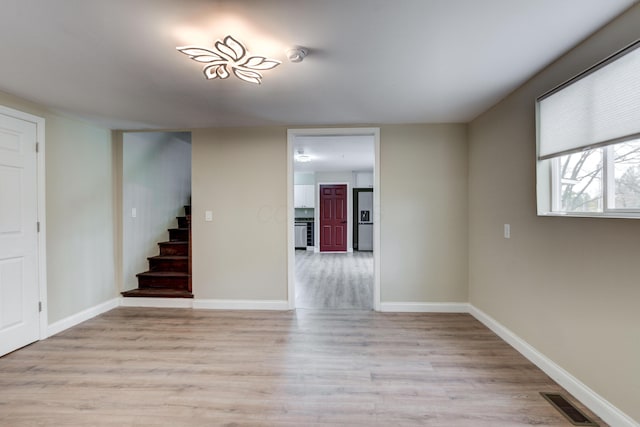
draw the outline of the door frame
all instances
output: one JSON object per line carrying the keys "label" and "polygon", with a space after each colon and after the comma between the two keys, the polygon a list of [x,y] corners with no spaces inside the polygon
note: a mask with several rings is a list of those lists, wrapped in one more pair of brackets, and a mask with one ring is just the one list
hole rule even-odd
{"label": "door frame", "polygon": [[314,210],[314,235],[317,236],[314,242],[314,253],[321,253],[320,248],[320,241],[321,237],[320,230],[320,205],[321,201],[320,196],[320,186],[325,185],[344,185],[346,188],[347,218],[346,245],[346,250],[337,252],[321,252],[324,253],[349,253],[353,252],[353,241],[349,232],[349,228],[353,226],[351,222],[351,214],[353,209],[353,205],[350,196],[351,185],[348,182],[340,181],[334,182],[318,182],[316,186],[316,201],[315,206],[318,208]]}
{"label": "door frame", "polygon": [[37,233],[37,264],[36,279],[38,283],[40,308],[39,317],[39,340],[47,338],[48,317],[47,290],[46,261],[46,229],[45,158],[45,119],[40,117],[4,106],[0,104],[0,114],[36,124],[36,132],[37,154],[36,156],[37,210],[36,214],[39,225],[39,233]]}
{"label": "door frame", "polygon": [[299,136],[331,136],[354,135],[368,135],[373,137],[374,143],[374,216],[373,242],[374,272],[373,306],[375,311],[381,311],[380,268],[380,231],[381,227],[380,220],[380,129],[376,127],[354,127],[352,128],[329,128],[287,129],[287,219],[286,224],[287,246],[287,300],[289,309],[295,310],[295,266],[294,229],[295,213],[293,196],[294,192],[294,155],[293,150],[295,138]]}

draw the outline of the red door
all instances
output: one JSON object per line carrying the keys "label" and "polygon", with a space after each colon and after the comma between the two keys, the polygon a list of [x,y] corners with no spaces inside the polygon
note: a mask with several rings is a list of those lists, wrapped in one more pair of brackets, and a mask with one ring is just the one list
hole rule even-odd
{"label": "red door", "polygon": [[320,185],[320,252],[333,251],[340,251],[345,252],[347,249],[347,185]]}

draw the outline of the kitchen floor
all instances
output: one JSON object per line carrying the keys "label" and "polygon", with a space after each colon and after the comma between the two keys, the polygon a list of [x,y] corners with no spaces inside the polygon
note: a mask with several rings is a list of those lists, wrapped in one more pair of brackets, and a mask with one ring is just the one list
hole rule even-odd
{"label": "kitchen floor", "polygon": [[304,250],[295,250],[295,283],[296,308],[319,309],[346,309],[373,310],[373,252],[335,253],[316,253]]}

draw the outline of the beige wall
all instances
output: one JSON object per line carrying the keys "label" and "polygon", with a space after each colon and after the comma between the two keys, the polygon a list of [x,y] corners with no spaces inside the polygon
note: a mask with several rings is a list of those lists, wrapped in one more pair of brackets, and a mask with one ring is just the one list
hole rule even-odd
{"label": "beige wall", "polygon": [[381,302],[467,302],[467,155],[466,126],[458,124],[437,125],[399,125],[381,127],[380,179],[381,263]]}
{"label": "beige wall", "polygon": [[52,323],[113,298],[117,296],[114,262],[114,243],[115,227],[113,155],[111,135],[110,131],[57,115],[41,107],[0,92],[0,104],[45,118],[46,138],[46,196],[48,321]]}
{"label": "beige wall", "polygon": [[[287,233],[286,212],[287,198],[286,129],[278,127],[265,128],[193,130],[192,135],[193,283],[193,292],[197,299],[283,300],[287,300]],[[204,222],[205,210],[212,210],[213,222]]]}
{"label": "beige wall", "polygon": [[[637,264],[640,257],[640,220],[559,218],[536,217],[535,192],[535,124],[534,99],[539,95],[636,39],[640,36],[640,6],[636,6],[628,13],[598,33],[471,123],[469,128],[470,162],[469,166],[470,256],[469,284],[470,302],[497,320],[606,399],[635,419],[640,421],[640,287]],[[503,223],[511,223],[512,238],[507,240],[503,238]]]}
{"label": "beige wall", "polygon": [[[197,299],[287,300],[286,149],[286,128],[274,128],[194,130],[192,134],[193,162],[193,289]],[[404,126],[385,126],[381,128],[381,286],[382,302],[467,302],[467,158],[466,125],[408,125]],[[213,210],[213,222],[204,222],[204,210]]]}
{"label": "beige wall", "polygon": [[[286,185],[286,127],[195,130],[192,136],[194,235],[194,294],[202,299],[287,300]],[[465,127],[460,125],[383,126],[381,148],[383,181],[381,193],[382,261],[382,302],[457,302],[466,300],[466,163]],[[113,143],[109,131],[57,115],[35,105],[2,93],[0,100],[2,104],[44,117],[47,121],[47,196],[49,321],[54,322],[115,297],[119,289],[116,270],[120,223],[119,161],[121,142],[117,137]],[[204,210],[213,210],[214,222],[204,222]]]}

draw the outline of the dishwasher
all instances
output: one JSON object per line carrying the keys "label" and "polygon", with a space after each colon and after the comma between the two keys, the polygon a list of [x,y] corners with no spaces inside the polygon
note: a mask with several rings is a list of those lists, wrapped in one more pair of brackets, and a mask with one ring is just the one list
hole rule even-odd
{"label": "dishwasher", "polygon": [[295,246],[296,249],[306,249],[307,245],[307,222],[295,222],[295,232],[294,236]]}

